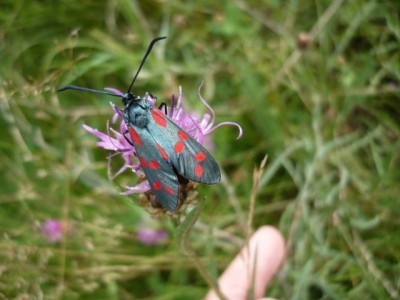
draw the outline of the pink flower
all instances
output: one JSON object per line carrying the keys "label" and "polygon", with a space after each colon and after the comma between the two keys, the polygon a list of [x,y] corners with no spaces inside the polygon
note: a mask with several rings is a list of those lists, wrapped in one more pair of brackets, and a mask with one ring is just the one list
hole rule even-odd
{"label": "pink flower", "polygon": [[54,243],[62,239],[63,235],[63,227],[62,222],[57,220],[52,219],[48,219],[42,226],[42,232],[46,237],[49,242]]}
{"label": "pink flower", "polygon": [[155,245],[164,244],[168,239],[168,234],[164,230],[158,229],[156,229],[144,228],[137,231],[137,240],[146,245]]}
{"label": "pink flower", "polygon": [[[208,134],[223,125],[233,125],[239,128],[238,140],[242,135],[242,128],[237,123],[231,122],[225,122],[214,125],[215,121],[215,113],[209,105],[203,98],[200,93],[203,83],[198,88],[198,94],[201,101],[209,110],[209,113],[204,114],[202,117],[198,117],[199,114],[185,111],[182,107],[183,99],[182,88],[179,89],[179,95],[177,100],[172,96],[170,109],[167,113],[168,117],[174,121],[179,126],[187,132],[201,144],[209,143]],[[124,160],[124,164],[116,173],[113,177],[114,178],[129,168],[140,178],[144,178],[144,174],[136,155],[134,147],[125,139],[124,134],[127,130],[127,126],[124,120],[122,111],[115,105],[111,104],[114,111],[114,116],[112,120],[112,125],[119,121],[120,123],[118,130],[112,129],[107,121],[107,133],[103,133],[86,125],[83,125],[84,129],[91,133],[101,140],[96,145],[105,149],[116,151],[111,157],[120,154]],[[132,187],[128,186],[122,194],[126,195],[134,193],[143,193],[149,191],[150,187],[147,180],[141,180],[138,184]],[[104,88],[118,96],[124,95],[121,91],[112,88]],[[148,94],[145,96],[153,106],[157,100]]]}

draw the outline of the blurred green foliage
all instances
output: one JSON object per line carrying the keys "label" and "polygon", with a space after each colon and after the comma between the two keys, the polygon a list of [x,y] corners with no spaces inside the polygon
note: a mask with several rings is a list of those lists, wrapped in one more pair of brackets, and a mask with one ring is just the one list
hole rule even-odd
{"label": "blurred green foliage", "polygon": [[[0,12],[0,128],[0,233],[0,299],[176,299],[200,299],[209,289],[196,270],[181,253],[173,239],[174,227],[166,217],[161,224],[171,235],[170,243],[162,246],[144,246],[137,241],[134,233],[149,216],[135,198],[118,195],[125,184],[133,185],[134,176],[127,173],[121,176],[117,184],[107,179],[107,152],[95,147],[95,139],[81,128],[84,123],[103,131],[112,115],[108,97],[81,93],[56,94],[55,90],[69,83],[99,89],[109,86],[124,90],[128,86],[150,39],[165,34],[169,39],[157,44],[135,85],[135,92],[140,95],[149,90],[160,99],[169,99],[182,86],[188,108],[205,112],[197,96],[198,85],[205,79],[204,97],[215,109],[218,121],[236,121],[244,127],[244,137],[237,141],[235,128],[222,128],[213,133],[214,153],[226,175],[223,184],[199,188],[199,201],[205,201],[204,210],[192,233],[194,249],[206,264],[209,259],[221,272],[245,241],[247,213],[252,186],[251,172],[268,153],[268,161],[258,194],[254,217],[254,225],[272,224],[280,228],[287,241],[288,257],[282,269],[270,286],[267,295],[282,299],[393,299],[399,298],[400,238],[397,232],[400,215],[400,156],[400,2],[371,0],[263,1],[149,1],[121,0],[93,1],[18,1],[4,0]],[[60,243],[48,243],[39,229],[46,219],[59,219],[71,225],[66,236]],[[215,251],[208,253],[211,243]]]}

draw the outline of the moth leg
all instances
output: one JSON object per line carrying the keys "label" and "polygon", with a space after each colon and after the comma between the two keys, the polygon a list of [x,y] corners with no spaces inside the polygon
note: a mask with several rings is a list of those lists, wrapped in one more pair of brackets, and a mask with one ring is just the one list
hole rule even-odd
{"label": "moth leg", "polygon": [[131,142],[133,141],[131,141],[127,138],[126,134],[130,132],[127,130],[123,133],[123,135],[124,137],[127,142],[132,146],[133,146],[135,145]]}
{"label": "moth leg", "polygon": [[175,104],[175,97],[176,96],[172,95],[171,103],[170,108],[171,108],[168,116],[167,108],[167,104],[164,102],[161,103],[158,108],[161,110],[164,108],[164,112],[166,116],[172,117],[173,115]]}
{"label": "moth leg", "polygon": [[169,115],[167,113],[167,104],[164,102],[163,102],[157,107],[161,110],[165,109],[164,110],[165,115]]}
{"label": "moth leg", "polygon": [[148,92],[148,93],[150,96],[152,98],[156,100],[155,103],[157,101],[157,97],[155,97],[152,93]]}

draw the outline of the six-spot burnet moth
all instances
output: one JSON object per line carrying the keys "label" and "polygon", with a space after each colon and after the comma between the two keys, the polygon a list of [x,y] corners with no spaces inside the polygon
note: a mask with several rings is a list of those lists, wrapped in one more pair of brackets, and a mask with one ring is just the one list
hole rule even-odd
{"label": "six-spot burnet moth", "polygon": [[189,180],[200,183],[209,184],[217,184],[221,178],[221,173],[218,165],[212,156],[204,147],[170,119],[167,115],[160,110],[163,104],[158,108],[152,105],[148,100],[148,94],[143,98],[132,93],[131,89],[146,59],[155,43],[167,37],[159,37],[152,40],[126,93],[121,96],[108,92],[70,85],[62,88],[57,91],[78,90],[121,97],[124,106],[123,111],[124,120],[128,128],[124,135],[126,139],[134,148],[151,188],[158,202],[167,210],[172,212],[177,209],[180,190],[180,186],[186,184]]}

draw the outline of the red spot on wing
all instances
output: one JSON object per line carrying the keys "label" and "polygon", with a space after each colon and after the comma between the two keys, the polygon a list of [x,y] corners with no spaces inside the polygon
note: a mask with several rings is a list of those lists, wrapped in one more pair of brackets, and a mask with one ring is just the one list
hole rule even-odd
{"label": "red spot on wing", "polygon": [[157,147],[160,153],[163,158],[168,160],[169,158],[168,154],[167,154],[163,148],[157,143]]}
{"label": "red spot on wing", "polygon": [[160,190],[162,186],[160,181],[156,180],[158,181],[156,181],[152,183],[153,187],[157,190]]}
{"label": "red spot on wing", "polygon": [[174,152],[177,154],[179,154],[184,150],[185,146],[183,142],[182,141],[178,141],[175,145],[174,148]]}
{"label": "red spot on wing", "polygon": [[154,109],[151,112],[152,116],[155,121],[159,126],[166,127],[167,123],[167,122],[164,116],[160,114],[158,110]]}
{"label": "red spot on wing", "polygon": [[165,192],[170,195],[174,195],[175,194],[173,189],[172,189],[167,186],[165,186],[163,187]]}
{"label": "red spot on wing", "polygon": [[147,166],[146,160],[143,158],[141,158],[139,159],[141,164],[142,168],[146,168]]}
{"label": "red spot on wing", "polygon": [[201,177],[203,173],[203,167],[201,165],[197,164],[196,166],[195,164],[194,172],[195,170],[195,174],[197,177]]}
{"label": "red spot on wing", "polygon": [[184,131],[180,130],[178,132],[178,137],[183,140],[185,140],[189,139],[189,137]]}
{"label": "red spot on wing", "polygon": [[140,137],[134,128],[129,126],[128,129],[132,140],[135,145],[138,146],[141,144],[141,140]]}
{"label": "red spot on wing", "polygon": [[201,151],[197,153],[194,157],[196,161],[201,162],[205,160],[206,158],[206,154],[205,156],[204,152]]}
{"label": "red spot on wing", "polygon": [[158,162],[154,160],[151,161],[150,160],[148,164],[151,169],[158,169],[160,166],[159,162]]}

